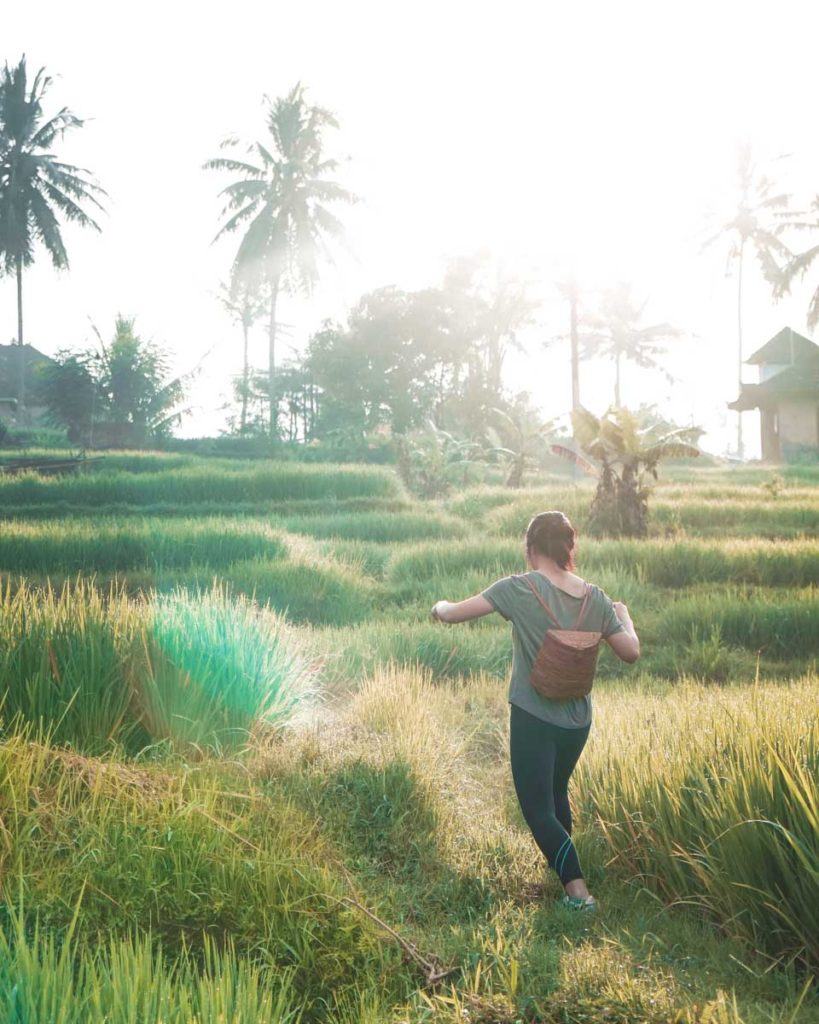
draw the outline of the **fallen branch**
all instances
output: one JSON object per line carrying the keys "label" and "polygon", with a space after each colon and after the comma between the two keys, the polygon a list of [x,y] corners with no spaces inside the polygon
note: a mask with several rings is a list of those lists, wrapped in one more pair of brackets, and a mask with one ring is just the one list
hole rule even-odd
{"label": "fallen branch", "polygon": [[[445,968],[439,957],[433,954],[426,956],[420,953],[415,944],[402,937],[398,932],[369,909],[358,898],[351,896],[343,896],[339,902],[360,911],[394,939],[402,949],[408,958],[423,970],[425,978],[425,987],[431,987],[461,969],[456,966]],[[345,865],[336,861],[347,882],[351,891],[356,892],[356,888],[350,875]]]}

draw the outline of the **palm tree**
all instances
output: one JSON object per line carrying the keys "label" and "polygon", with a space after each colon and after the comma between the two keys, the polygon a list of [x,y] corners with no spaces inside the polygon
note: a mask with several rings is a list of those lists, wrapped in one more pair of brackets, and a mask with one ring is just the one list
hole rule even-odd
{"label": "palm tree", "polygon": [[592,329],[582,335],[587,354],[604,355],[613,359],[615,368],[614,404],[616,408],[622,407],[621,396],[621,363],[623,359],[630,360],[640,367],[659,370],[669,377],[657,357],[666,352],[666,342],[680,337],[681,331],[665,322],[641,327],[641,321],[648,300],[639,306],[634,303],[629,284],[623,283],[605,292],[600,302],[599,313],[587,319]]}
{"label": "palm tree", "polygon": [[[819,243],[798,254],[789,253],[787,261],[774,278],[774,298],[779,299],[789,292],[792,284],[797,275],[801,278],[805,275],[819,254]],[[793,211],[782,215],[781,229],[814,232],[819,231],[819,194],[813,200],[808,211]],[[807,314],[808,329],[813,330],[819,323],[819,284],[812,295]]]}
{"label": "palm tree", "polygon": [[557,287],[561,295],[569,304],[569,335],[571,358],[572,411],[580,407],[579,363],[580,359],[579,306],[579,288],[574,274],[569,274],[566,279],[557,283]]}
{"label": "palm tree", "polygon": [[38,241],[43,244],[57,269],[67,268],[69,263],[57,216],[100,231],[98,224],[83,210],[81,203],[90,203],[102,210],[97,196],[106,194],[90,177],[88,171],[57,160],[52,150],[55,144],[67,131],[83,126],[83,121],[65,107],[46,120],[43,113],[43,100],[52,82],[41,67],[29,88],[24,55],[16,67],[6,65],[0,77],[0,269],[16,275],[18,324],[17,341],[20,348],[18,406],[18,422],[25,418],[25,354],[23,324],[23,269],[33,264],[35,246]]}
{"label": "palm tree", "polygon": [[[758,174],[753,160],[751,146],[746,143],[738,149],[738,199],[736,207],[727,220],[719,224],[718,230],[705,241],[703,249],[716,241],[727,237],[730,243],[728,261],[737,265],[737,334],[738,340],[737,361],[738,383],[740,391],[742,384],[743,346],[742,307],[744,262],[746,250],[750,249],[759,261],[765,278],[775,284],[779,272],[775,258],[778,254],[789,258],[790,252],[778,236],[782,228],[772,223],[772,211],[787,207],[788,194],[774,192],[774,182],[764,175]],[[737,455],[743,457],[742,414],[737,411]]]}
{"label": "palm tree", "polygon": [[229,285],[222,284],[219,293],[219,300],[234,322],[241,326],[243,337],[243,366],[241,386],[240,434],[246,433],[250,383],[249,350],[249,332],[253,325],[263,314],[266,307],[265,294],[245,279],[234,278]]}
{"label": "palm tree", "polygon": [[[355,201],[357,197],[327,177],[337,170],[337,161],[325,158],[323,147],[325,129],[339,127],[334,115],[322,107],[307,104],[300,82],[284,97],[268,103],[267,126],[269,138],[247,147],[248,160],[218,158],[206,161],[205,168],[241,175],[219,193],[226,198],[225,221],[215,238],[245,227],[234,261],[234,275],[251,282],[264,282],[268,290],[268,396],[271,410],[270,423],[271,439],[276,433],[275,347],[277,332],[277,303],[282,286],[291,293],[300,288],[309,295],[318,278],[319,258],[329,256],[324,238],[341,236],[342,225],[326,204]],[[239,141],[231,137],[222,145],[235,148]]]}

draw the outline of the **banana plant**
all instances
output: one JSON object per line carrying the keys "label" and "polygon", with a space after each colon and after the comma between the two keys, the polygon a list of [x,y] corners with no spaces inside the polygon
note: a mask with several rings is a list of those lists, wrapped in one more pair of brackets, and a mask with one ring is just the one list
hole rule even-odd
{"label": "banana plant", "polygon": [[548,443],[547,438],[553,427],[553,422],[543,424],[538,421],[533,411],[525,408],[514,408],[509,412],[494,407],[488,410],[492,421],[485,431],[492,447],[488,450],[491,454],[498,455],[505,461],[508,469],[506,487],[518,488],[522,486],[525,472],[539,465],[541,456]]}
{"label": "banana plant", "polygon": [[663,432],[654,426],[641,429],[635,416],[625,408],[610,408],[603,417],[597,417],[582,407],[571,413],[574,436],[584,456],[560,444],[552,444],[551,451],[556,455],[566,459],[598,480],[590,514],[589,526],[592,532],[617,536],[645,536],[647,532],[648,500],[652,489],[646,478],[658,479],[658,466],[663,459],[699,456],[699,448],[690,440],[699,432],[694,428],[684,428]]}

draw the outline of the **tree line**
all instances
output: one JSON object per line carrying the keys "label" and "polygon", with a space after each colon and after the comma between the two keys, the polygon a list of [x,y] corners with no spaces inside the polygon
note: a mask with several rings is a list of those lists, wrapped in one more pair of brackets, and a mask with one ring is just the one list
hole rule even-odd
{"label": "tree line", "polygon": [[[388,431],[400,436],[424,423],[471,438],[486,427],[490,409],[516,415],[521,400],[504,394],[502,368],[508,352],[520,345],[520,332],[536,323],[537,308],[521,282],[492,277],[492,267],[476,258],[452,262],[439,286],[411,293],[391,286],[363,296],[344,323],[324,322],[298,359],[279,359],[281,296],[311,293],[344,228],[338,209],[359,200],[336,179],[339,164],[327,153],[327,135],[340,127],[334,113],[309,101],[300,82],[284,96],[267,103],[264,135],[248,144],[232,136],[203,168],[230,177],[220,192],[225,205],[216,236],[238,238],[222,299],[243,332],[243,367],[236,386],[237,415],[231,421],[235,432],[303,442]],[[47,116],[44,104],[52,83],[43,68],[30,81],[25,58],[0,73],[0,270],[16,281],[19,358],[18,420],[26,414],[23,276],[41,247],[58,270],[69,266],[60,223],[68,220],[97,231],[106,193],[90,171],[60,161],[55,151],[65,135],[82,127],[83,121],[65,106]],[[170,429],[178,415],[186,381],[171,378],[159,349],[138,339],[132,321],[119,319],[109,349],[60,354],[51,373],[52,413],[78,437],[92,435],[95,418],[109,435],[151,440]],[[746,259],[754,254],[776,298],[814,265],[819,245],[798,249],[790,241],[819,229],[819,195],[806,210],[798,210],[753,163],[750,147],[739,151],[737,206],[708,241],[729,239],[729,255],[738,272],[738,362],[742,362],[742,290]],[[575,279],[557,285],[566,302],[572,376],[571,408],[580,408],[580,362],[590,355],[611,357],[614,371],[613,405],[621,406],[621,371],[624,360],[662,371],[661,355],[681,331],[668,323],[644,324],[644,305],[625,284],[614,287],[592,300]],[[267,336],[267,365],[264,372],[251,367],[248,355],[249,330],[263,318]],[[133,379],[127,389],[114,387],[110,359],[120,368],[130,366]],[[76,383],[77,409],[67,410],[59,374]],[[132,429],[111,427],[114,405],[131,401],[125,420]],[[819,285],[806,315],[811,329],[819,322]],[[80,399],[93,401],[94,412],[79,416]]]}

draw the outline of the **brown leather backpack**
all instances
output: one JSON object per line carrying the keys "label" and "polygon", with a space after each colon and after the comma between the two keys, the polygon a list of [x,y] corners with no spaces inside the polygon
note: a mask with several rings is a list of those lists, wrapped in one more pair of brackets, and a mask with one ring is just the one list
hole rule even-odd
{"label": "brown leather backpack", "polygon": [[560,700],[585,696],[592,690],[602,633],[598,631],[583,630],[579,628],[586,612],[592,588],[586,582],[584,596],[573,629],[562,629],[553,613],[529,576],[525,579],[533,593],[557,628],[548,628],[533,664],[530,677],[531,684],[538,693],[550,699]]}

